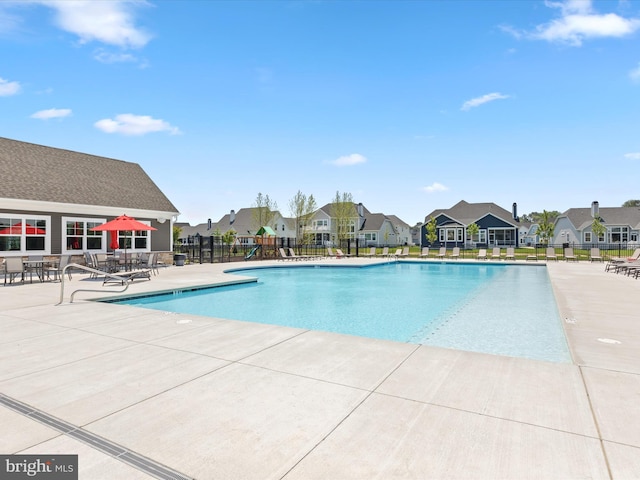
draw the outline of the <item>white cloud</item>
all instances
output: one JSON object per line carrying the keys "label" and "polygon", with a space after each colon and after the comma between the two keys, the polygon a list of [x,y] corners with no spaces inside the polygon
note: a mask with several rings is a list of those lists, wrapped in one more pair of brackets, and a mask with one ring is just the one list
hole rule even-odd
{"label": "white cloud", "polygon": [[559,2],[546,1],[546,6],[560,10],[560,17],[545,24],[539,25],[532,32],[520,32],[510,27],[502,27],[502,29],[518,38],[528,38],[562,43],[572,46],[581,46],[584,40],[593,38],[616,37],[621,37],[629,35],[640,29],[640,18],[626,18],[613,13],[601,14],[594,11],[591,0],[567,0]]}
{"label": "white cloud", "polygon": [[94,52],[93,58],[103,63],[109,64],[114,63],[127,63],[125,62],[133,63],[138,62],[137,57],[128,53],[114,53],[106,51],[103,49],[99,49]]}
{"label": "white cloud", "polygon": [[640,64],[638,64],[638,66],[634,69],[629,72],[629,76],[633,82],[640,82]]}
{"label": "white cloud", "polygon": [[628,153],[624,155],[625,158],[633,160],[640,160],[640,152],[635,152],[633,153]]}
{"label": "white cloud", "polygon": [[349,154],[351,155],[342,156],[330,162],[334,165],[342,167],[343,166],[350,166],[367,162],[367,158],[360,154]]}
{"label": "white cloud", "polygon": [[56,13],[55,22],[59,28],[78,36],[81,43],[88,43],[94,41],[126,48],[141,48],[151,40],[151,35],[135,25],[134,6],[147,5],[146,1],[128,1],[114,0],[106,1],[84,0],[39,0],[38,3],[54,9]]}
{"label": "white cloud", "polygon": [[71,115],[72,111],[71,109],[57,109],[53,108],[53,109],[42,110],[35,113],[31,115],[31,118],[46,120],[54,118],[63,118]]}
{"label": "white cloud", "polygon": [[10,82],[0,77],[0,96],[9,96],[17,94],[20,90],[20,86],[19,82],[14,81]]}
{"label": "white cloud", "polygon": [[506,99],[511,97],[508,95],[504,95],[500,93],[491,93],[467,101],[462,105],[461,110],[466,111],[479,106],[486,103],[501,99]]}
{"label": "white cloud", "polygon": [[149,133],[166,131],[172,135],[181,134],[179,129],[160,119],[155,119],[149,116],[136,115],[130,114],[119,114],[113,119],[103,119],[96,122],[94,126],[106,133],[119,133],[125,135],[135,136],[142,135]]}
{"label": "white cloud", "polygon": [[447,191],[450,189],[444,185],[437,182],[434,182],[433,184],[429,186],[423,187],[423,190],[428,193],[434,193]]}

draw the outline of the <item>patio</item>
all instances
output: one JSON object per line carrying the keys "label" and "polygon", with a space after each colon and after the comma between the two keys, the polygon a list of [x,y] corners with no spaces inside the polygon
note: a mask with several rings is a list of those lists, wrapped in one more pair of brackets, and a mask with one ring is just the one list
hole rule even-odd
{"label": "patio", "polygon": [[[60,283],[15,285],[0,289],[3,311],[0,315],[0,425],[0,453],[79,454],[80,479],[147,478],[247,479],[494,478],[636,478],[640,469],[640,337],[638,281],[606,272],[602,264],[553,262],[548,267],[575,364],[560,364],[399,343],[306,330],[147,310],[124,305],[89,302],[99,294],[79,293],[73,304],[58,305]],[[227,265],[205,264],[165,268],[150,282],[132,283],[126,294],[228,282]],[[66,294],[86,284],[109,293],[100,281],[88,282],[85,275],[74,275]],[[12,403],[50,420],[47,425],[7,405]],[[323,264],[368,263],[381,260],[323,260]]]}

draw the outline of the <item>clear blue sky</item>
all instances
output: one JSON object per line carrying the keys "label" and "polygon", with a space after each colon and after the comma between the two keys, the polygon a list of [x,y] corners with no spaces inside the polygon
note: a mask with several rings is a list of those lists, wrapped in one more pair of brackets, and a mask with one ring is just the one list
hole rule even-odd
{"label": "clear blue sky", "polygon": [[283,215],[289,215],[289,202],[298,190],[314,196],[319,206],[331,201],[337,191],[348,192],[371,211],[396,215],[412,225],[436,208],[448,208],[462,199],[471,202],[495,202],[508,210],[517,201],[520,213],[588,206],[596,199],[606,208],[640,196],[640,1],[451,0],[447,1],[267,1],[25,1],[0,1],[0,136],[139,163],[182,213],[179,220],[195,224],[253,204],[259,191],[276,202]]}

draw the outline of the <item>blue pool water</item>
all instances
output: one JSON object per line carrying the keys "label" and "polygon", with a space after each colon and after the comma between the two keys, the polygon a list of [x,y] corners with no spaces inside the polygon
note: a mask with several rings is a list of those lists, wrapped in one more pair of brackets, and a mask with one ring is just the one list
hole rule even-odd
{"label": "blue pool water", "polygon": [[281,267],[237,271],[242,276],[257,277],[259,282],[126,300],[122,303],[168,311],[334,332],[368,337],[559,362],[571,362],[570,356],[546,268],[530,266],[458,264],[397,263],[366,267]]}

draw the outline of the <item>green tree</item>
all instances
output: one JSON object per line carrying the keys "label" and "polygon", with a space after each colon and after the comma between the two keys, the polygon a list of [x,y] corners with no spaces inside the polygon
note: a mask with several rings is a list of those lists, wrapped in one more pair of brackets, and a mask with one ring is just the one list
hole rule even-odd
{"label": "green tree", "polygon": [[311,195],[307,196],[300,191],[299,190],[289,202],[290,215],[294,218],[296,234],[296,244],[299,245],[303,243],[306,229],[309,220],[317,208],[315,198]]}
{"label": "green tree", "polygon": [[277,212],[278,208],[276,202],[270,199],[269,195],[264,195],[259,192],[254,203],[254,208],[252,214],[252,221],[254,228],[256,231],[263,226],[273,226],[271,224]]}
{"label": "green tree", "polygon": [[622,207],[640,207],[640,200],[631,199],[626,201],[622,204]]}
{"label": "green tree", "polygon": [[174,251],[176,246],[180,245],[180,237],[182,233],[182,229],[180,226],[174,225],[173,224],[172,231],[174,249]]}
{"label": "green tree", "polygon": [[607,229],[601,221],[599,217],[595,217],[592,222],[591,228],[592,232],[595,237],[594,242],[597,242],[600,237],[604,237],[605,234]]}
{"label": "green tree", "polygon": [[479,226],[474,222],[467,226],[467,234],[471,241],[472,245],[476,244],[475,243],[474,237],[476,239],[479,233]]}
{"label": "green tree", "polygon": [[430,245],[433,245],[437,239],[437,221],[435,217],[431,217],[431,218],[426,224],[425,228],[426,232],[425,236]]}
{"label": "green tree", "polygon": [[224,244],[231,245],[235,240],[237,233],[234,229],[230,229],[221,236],[222,241]]}
{"label": "green tree", "polygon": [[351,236],[351,233],[355,233],[352,228],[355,224],[355,218],[357,215],[354,204],[352,194],[345,192],[341,193],[337,191],[332,203],[331,208],[332,229],[335,233],[335,237],[340,245]]}
{"label": "green tree", "polygon": [[547,244],[553,238],[554,230],[555,218],[558,217],[553,215],[553,212],[549,212],[545,210],[541,213],[538,222],[539,226],[539,230],[538,230],[542,243]]}

